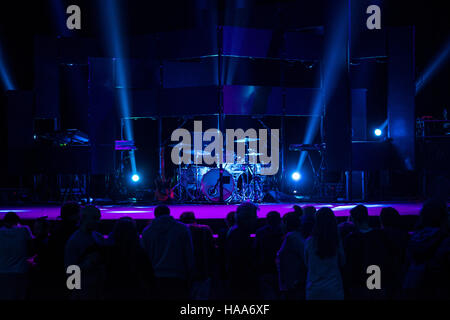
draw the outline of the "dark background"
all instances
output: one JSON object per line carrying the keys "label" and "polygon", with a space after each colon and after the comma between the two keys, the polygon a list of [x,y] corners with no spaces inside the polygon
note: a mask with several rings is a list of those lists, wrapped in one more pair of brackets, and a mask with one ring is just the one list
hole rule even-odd
{"label": "dark background", "polygon": [[[25,90],[32,90],[34,86],[34,36],[39,35],[60,35],[61,25],[53,11],[55,0],[36,0],[34,1],[3,1],[0,13],[0,42],[8,68],[18,89]],[[397,0],[395,1],[383,1],[382,17],[384,26],[415,26],[415,44],[416,74],[420,75],[447,41],[450,34],[450,25],[448,11],[443,1],[415,1]],[[195,9],[208,1],[146,1],[130,0],[122,1],[123,15],[126,21],[123,25],[129,35],[144,34],[152,32],[174,30],[194,27],[199,22]],[[318,26],[324,24],[322,11],[323,1],[275,1],[263,0],[261,1],[247,1],[253,4],[254,15],[249,19],[235,19],[236,23],[257,27],[270,27],[272,23],[270,6],[300,2],[301,11],[293,12],[290,20],[298,24]],[[450,63],[445,63],[432,79],[430,83],[417,98],[416,109],[418,115],[430,115],[441,116],[444,106],[450,104],[447,89],[450,82]],[[82,31],[63,31],[70,37],[99,37],[100,32],[98,20],[102,6],[107,6],[107,0],[61,1],[65,7],[71,4],[78,4],[82,9]],[[255,14],[258,8],[267,15]]]}
{"label": "dark background", "polygon": [[[118,0],[124,33],[124,48],[132,37],[169,31],[197,28],[216,22],[218,18],[215,12],[221,12],[226,24],[245,27],[276,29],[279,25],[279,15],[283,17],[283,27],[294,29],[325,26],[330,13],[325,8],[327,1],[323,0],[311,1],[272,1],[268,0],[256,1],[124,1]],[[107,0],[66,1],[56,0],[40,0],[36,1],[10,1],[2,3],[0,14],[0,48],[3,54],[3,61],[17,90],[36,90],[35,78],[36,62],[35,42],[36,36],[59,36],[71,38],[93,38],[96,54],[100,57],[111,56],[104,41],[104,32],[100,22],[103,10],[109,5]],[[450,28],[447,9],[442,2],[430,1],[352,1],[352,10],[356,13],[370,4],[380,4],[382,8],[382,28],[405,26],[415,26],[415,74],[418,78],[449,40]],[[367,113],[367,133],[371,131],[387,118],[386,104],[387,96],[386,80],[387,70],[386,60],[355,61],[351,68],[351,81],[353,88],[368,88]],[[448,61],[441,66],[416,98],[416,118],[427,115],[442,119],[443,108],[449,108],[450,63]],[[84,67],[66,69],[63,65],[59,71],[63,89],[65,79],[69,79],[72,86],[77,83],[74,79],[79,79],[80,95],[74,95],[72,90],[59,92],[61,105],[73,104],[75,106],[61,109],[61,118],[70,119],[60,125],[67,127],[76,126],[81,130],[88,126],[83,110],[78,108],[77,99],[83,102],[83,82],[88,76]],[[68,31],[65,27],[66,15],[57,14],[58,10],[72,4],[78,4],[82,9],[82,31]],[[0,126],[0,150],[6,155],[6,118],[4,114],[6,99],[4,89],[0,94],[1,121]],[[358,33],[360,22],[365,16],[363,11],[361,16],[355,13],[352,28]],[[356,57],[363,45],[370,48],[370,44],[360,40],[361,46],[353,48],[352,55]],[[300,119],[292,125],[288,131],[306,125]],[[138,125],[135,132],[143,132],[147,129],[145,125]],[[297,155],[289,155],[288,163],[295,163]],[[1,157],[3,169],[8,170],[5,157]],[[156,164],[154,158],[146,165],[153,168]],[[130,55],[139,57],[143,52],[131,52]],[[154,157],[154,151],[149,149],[145,153]],[[357,35],[364,41],[364,34],[361,29],[362,35]],[[384,47],[385,43],[373,42]],[[301,143],[301,140],[287,143]]]}

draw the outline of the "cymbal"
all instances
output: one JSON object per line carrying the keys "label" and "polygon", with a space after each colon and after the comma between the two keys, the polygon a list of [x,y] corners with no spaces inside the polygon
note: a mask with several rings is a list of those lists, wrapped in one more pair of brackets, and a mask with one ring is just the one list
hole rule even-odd
{"label": "cymbal", "polygon": [[248,156],[260,156],[264,154],[260,153],[253,153],[255,152],[246,154]]}
{"label": "cymbal", "polygon": [[188,152],[187,153],[194,155],[212,155],[210,154],[212,153],[201,150],[191,150]]}
{"label": "cymbal", "polygon": [[246,138],[237,140],[236,139],[236,143],[240,143],[251,142],[258,141],[261,139],[257,138]]}

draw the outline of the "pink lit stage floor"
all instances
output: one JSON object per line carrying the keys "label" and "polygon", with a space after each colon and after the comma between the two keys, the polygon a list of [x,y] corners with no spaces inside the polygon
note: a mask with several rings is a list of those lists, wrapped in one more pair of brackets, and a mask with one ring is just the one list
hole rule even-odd
{"label": "pink lit stage floor", "polygon": [[[183,212],[192,211],[195,213],[197,219],[223,219],[230,211],[234,211],[238,205],[192,205],[194,204],[178,205],[169,205],[173,217],[178,219]],[[131,217],[137,220],[144,220],[153,219],[155,206],[134,205],[134,206],[114,205],[99,206],[102,213],[102,220],[114,220],[126,216]],[[29,220],[38,218],[46,215],[50,220],[54,220],[58,219],[60,212],[60,208],[56,206],[30,206],[26,207],[16,206],[0,206],[0,218],[2,219],[5,214],[10,211],[16,212],[22,220]],[[389,203],[381,202],[379,203],[364,203],[368,208],[369,216],[378,216],[382,208],[391,206],[397,209],[401,215],[418,215],[421,207],[423,203],[418,202],[400,203]],[[304,206],[311,205],[317,208],[326,207],[330,207],[334,212],[337,217],[348,216],[351,208],[356,205],[353,203],[332,203],[328,204],[322,203],[295,203],[302,207]],[[287,204],[259,204],[258,217],[265,218],[268,212],[273,210],[278,211],[282,215],[292,210],[294,204]]]}

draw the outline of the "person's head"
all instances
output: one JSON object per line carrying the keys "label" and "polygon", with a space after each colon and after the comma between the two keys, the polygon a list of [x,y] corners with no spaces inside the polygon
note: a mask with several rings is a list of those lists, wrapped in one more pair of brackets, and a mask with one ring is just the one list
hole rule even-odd
{"label": "person's head", "polygon": [[225,222],[228,228],[230,228],[234,226],[235,224],[236,218],[236,212],[234,211],[232,211],[228,213],[226,217]]}
{"label": "person's head", "polygon": [[90,205],[92,206],[87,206],[82,209],[81,211],[81,215],[80,226],[84,231],[89,232],[94,231],[97,227],[101,217],[101,213],[99,209],[97,207]]}
{"label": "person's head", "polygon": [[20,218],[19,217],[16,213],[12,212],[7,212],[9,213],[6,213],[3,219],[3,223],[5,227],[10,228],[17,226],[20,222]]}
{"label": "person's head", "polygon": [[279,212],[275,211],[269,211],[266,217],[266,222],[270,227],[275,228],[280,226],[281,221],[281,217]]}
{"label": "person's head", "polygon": [[435,228],[445,227],[448,217],[448,211],[447,204],[443,201],[434,200],[430,200],[425,202],[420,212],[419,223],[419,227],[422,228],[428,227]]}
{"label": "person's head", "polygon": [[181,214],[180,219],[181,222],[185,224],[192,224],[196,223],[196,220],[194,212],[188,211],[190,212],[185,212]]}
{"label": "person's head", "polygon": [[257,206],[250,202],[245,202],[241,204],[237,207],[236,214],[236,224],[238,228],[245,229],[247,230],[253,228],[256,223],[257,219]]}
{"label": "person's head", "polygon": [[395,208],[391,207],[383,207],[380,213],[380,221],[382,226],[384,227],[399,228],[401,224],[400,223],[400,215],[398,211]]}
{"label": "person's head", "polygon": [[295,213],[300,217],[303,215],[303,211],[301,207],[297,205],[294,205],[293,208]]}
{"label": "person's head", "polygon": [[131,249],[139,244],[139,236],[135,222],[132,218],[128,217],[123,217],[117,220],[110,235],[110,237],[114,242],[115,245],[121,247]]}
{"label": "person's head", "polygon": [[80,218],[80,214],[81,208],[79,204],[75,202],[66,202],[61,208],[60,213],[61,221],[75,224],[79,223]]}
{"label": "person's head", "polygon": [[283,221],[284,227],[286,232],[290,232],[297,231],[300,229],[300,225],[301,225],[300,219],[297,213],[293,212],[287,212],[283,217]]}
{"label": "person's head", "polygon": [[168,206],[164,205],[158,205],[155,209],[154,216],[155,214],[155,218],[158,218],[162,216],[166,216],[170,215],[170,210]]}
{"label": "person's head", "polygon": [[334,256],[337,251],[339,241],[339,237],[337,223],[335,216],[332,210],[328,207],[324,207],[319,209],[316,215],[316,219],[314,227],[312,233],[312,237],[315,250],[317,255],[322,259]]}
{"label": "person's head", "polygon": [[357,229],[367,227],[369,226],[369,219],[367,207],[363,205],[357,205],[350,210],[350,219],[355,225]]}

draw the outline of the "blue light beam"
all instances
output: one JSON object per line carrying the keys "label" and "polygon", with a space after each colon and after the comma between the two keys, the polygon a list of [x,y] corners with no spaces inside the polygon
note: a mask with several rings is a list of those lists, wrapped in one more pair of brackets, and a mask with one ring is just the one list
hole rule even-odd
{"label": "blue light beam", "polygon": [[[325,66],[324,70],[322,88],[315,97],[312,109],[312,115],[322,114],[321,110],[328,102],[328,97],[332,94],[336,87],[336,82],[340,73],[344,71],[341,67],[341,65],[338,61],[334,49],[346,42],[346,30],[345,26],[347,22],[346,19],[336,19],[334,22],[335,26],[332,28],[336,33],[331,37],[332,41],[327,52],[325,52],[323,61]],[[307,125],[305,137],[303,143],[306,144],[311,144],[317,134],[321,117],[312,117]],[[299,161],[297,165],[297,171],[301,171],[303,165],[307,155],[307,153],[303,151],[300,155]],[[341,6],[341,13],[339,17],[345,16],[346,6]]]}
{"label": "blue light beam", "polygon": [[[121,18],[119,18],[117,0],[108,0],[106,5],[102,6],[104,23],[104,32],[107,42],[109,53],[114,56],[116,87],[119,99],[120,111],[122,118],[130,118],[131,111],[131,106],[129,97],[128,86],[129,81],[127,72],[128,68],[124,47],[124,38],[122,32]],[[134,140],[131,121],[125,121],[125,137],[121,137],[127,140]],[[134,150],[129,153],[132,173],[136,174],[137,171]]]}
{"label": "blue light beam", "polygon": [[3,50],[0,44],[0,77],[5,91],[15,90],[15,86],[13,82],[12,78],[8,70],[6,60],[3,54]]}
{"label": "blue light beam", "polygon": [[431,64],[429,64],[425,70],[416,82],[416,94],[417,96],[420,92],[427,84],[432,78],[435,74],[444,64],[450,56],[450,39],[449,37],[445,44],[434,58]]}

